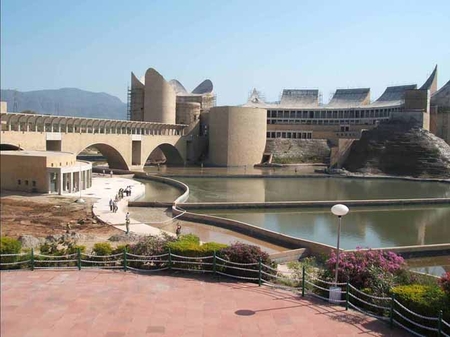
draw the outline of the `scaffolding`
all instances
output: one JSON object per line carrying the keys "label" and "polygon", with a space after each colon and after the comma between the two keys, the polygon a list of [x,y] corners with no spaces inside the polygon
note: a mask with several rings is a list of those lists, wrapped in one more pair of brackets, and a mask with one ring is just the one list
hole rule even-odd
{"label": "scaffolding", "polygon": [[143,100],[143,89],[139,88],[130,88],[128,85],[127,90],[127,120],[144,121]]}

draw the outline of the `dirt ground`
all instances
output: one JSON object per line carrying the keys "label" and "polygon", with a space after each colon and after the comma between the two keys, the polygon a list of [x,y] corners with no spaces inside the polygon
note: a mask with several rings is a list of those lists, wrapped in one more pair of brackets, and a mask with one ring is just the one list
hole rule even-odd
{"label": "dirt ground", "polygon": [[97,238],[97,242],[106,240],[111,236],[115,234],[120,234],[123,232],[111,226],[97,221],[92,215],[91,207],[94,199],[85,198],[86,203],[77,203],[75,198],[57,196],[22,194],[16,193],[12,194],[2,191],[0,200],[1,204],[1,235],[17,238],[23,235],[31,235],[37,237],[45,237],[51,235],[62,234],[66,233],[68,223],[70,223],[70,231],[90,237],[94,240]]}

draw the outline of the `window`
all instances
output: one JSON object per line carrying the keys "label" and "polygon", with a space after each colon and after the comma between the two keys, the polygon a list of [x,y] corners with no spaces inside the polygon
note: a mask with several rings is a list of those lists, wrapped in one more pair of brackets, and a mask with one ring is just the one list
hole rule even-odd
{"label": "window", "polygon": [[21,180],[20,179],[17,181],[19,186],[20,184],[21,186]]}
{"label": "window", "polygon": [[28,186],[28,182],[29,184],[28,180],[25,180],[25,185]]}
{"label": "window", "polygon": [[36,187],[36,181],[32,181],[32,186],[35,187]]}

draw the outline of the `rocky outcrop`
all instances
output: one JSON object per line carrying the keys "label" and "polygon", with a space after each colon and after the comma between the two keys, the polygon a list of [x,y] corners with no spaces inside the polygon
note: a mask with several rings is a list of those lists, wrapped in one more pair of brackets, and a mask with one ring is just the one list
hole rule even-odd
{"label": "rocky outcrop", "polygon": [[268,139],[266,143],[265,153],[269,153],[273,155],[273,163],[287,164],[302,163],[328,163],[330,159],[330,148],[326,139]]}
{"label": "rocky outcrop", "polygon": [[450,146],[441,139],[426,131],[412,124],[391,122],[384,124],[380,124],[377,128],[364,132],[360,140],[354,142],[351,148],[350,153],[343,165],[346,170],[353,172],[420,177],[441,178],[450,178]]}

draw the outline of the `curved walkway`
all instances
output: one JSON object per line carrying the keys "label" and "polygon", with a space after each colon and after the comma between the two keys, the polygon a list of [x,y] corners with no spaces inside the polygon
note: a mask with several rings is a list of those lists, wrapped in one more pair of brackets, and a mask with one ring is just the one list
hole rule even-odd
{"label": "curved walkway", "polygon": [[[82,191],[81,196],[87,198],[98,198],[93,207],[93,213],[101,220],[121,230],[126,231],[125,220],[125,215],[128,209],[128,202],[136,200],[145,194],[145,185],[135,180],[131,179],[132,175],[119,176],[113,175],[112,177],[108,174],[104,175],[94,174],[92,185],[89,189]],[[172,233],[164,231],[133,219],[131,214],[130,223],[130,232],[147,235],[159,235],[164,232],[170,235],[176,235]],[[124,189],[128,186],[131,186],[132,190],[131,196],[125,197],[118,202],[118,211],[115,213],[111,212],[109,206],[109,199],[114,199],[116,194],[120,188]],[[77,192],[70,195],[78,198],[81,193]]]}
{"label": "curved walkway", "polygon": [[386,324],[350,310],[304,299],[293,294],[247,283],[228,282],[223,279],[218,281],[210,277],[179,277],[160,274],[148,276],[119,271],[107,271],[90,270],[86,271],[41,271],[1,272],[1,329],[3,337],[23,336],[70,337],[147,337],[151,336],[210,337],[231,336],[235,337],[268,336],[303,336],[404,336],[408,335],[397,329],[391,330]]}

